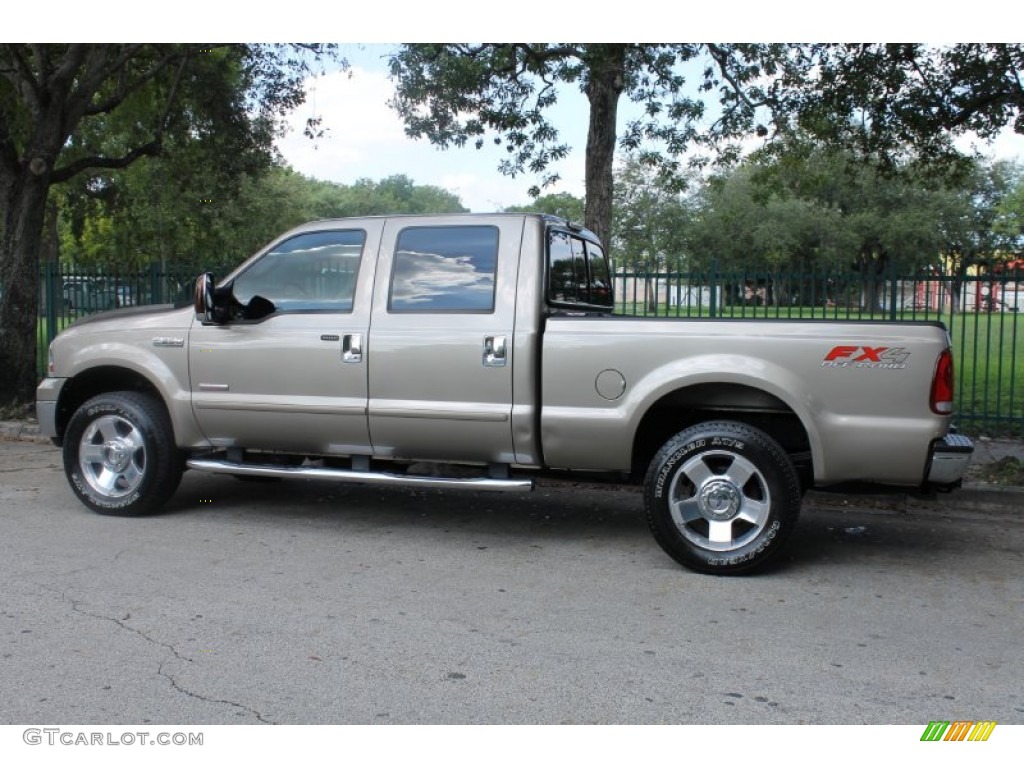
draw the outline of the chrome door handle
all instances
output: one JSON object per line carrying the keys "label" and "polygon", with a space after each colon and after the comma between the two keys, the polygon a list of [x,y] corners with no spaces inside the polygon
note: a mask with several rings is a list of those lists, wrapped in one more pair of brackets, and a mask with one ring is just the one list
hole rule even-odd
{"label": "chrome door handle", "polygon": [[358,363],[362,362],[362,334],[344,334],[342,341],[342,362],[347,363]]}
{"label": "chrome door handle", "polygon": [[506,362],[507,349],[505,336],[484,336],[483,363],[484,367],[501,367],[505,366]]}

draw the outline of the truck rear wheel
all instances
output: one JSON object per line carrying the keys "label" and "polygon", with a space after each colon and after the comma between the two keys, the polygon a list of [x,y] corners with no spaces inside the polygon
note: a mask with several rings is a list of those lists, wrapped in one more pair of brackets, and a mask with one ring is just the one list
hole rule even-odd
{"label": "truck rear wheel", "polygon": [[120,516],[134,516],[150,512],[164,503],[173,495],[180,481],[183,469],[182,457],[176,446],[170,421],[162,405],[152,396],[134,392],[113,392],[94,397],[83,404],[71,418],[63,442],[63,456],[65,472],[74,492],[87,507],[101,514]]}
{"label": "truck rear wheel", "polygon": [[645,507],[649,525],[657,542],[675,560],[694,571],[722,575],[745,573],[761,567],[779,551],[798,520],[801,496],[799,477],[784,449],[766,433],[738,421],[703,422],[678,433],[662,447],[650,464],[645,481]]}

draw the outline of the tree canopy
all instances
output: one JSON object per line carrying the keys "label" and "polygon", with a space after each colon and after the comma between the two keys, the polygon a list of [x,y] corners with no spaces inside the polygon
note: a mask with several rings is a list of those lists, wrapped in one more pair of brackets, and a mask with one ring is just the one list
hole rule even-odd
{"label": "tree canopy", "polygon": [[[617,145],[637,153],[641,161],[671,178],[679,168],[682,153],[695,142],[738,135],[756,128],[757,107],[766,101],[758,79],[774,74],[783,52],[775,46],[758,47],[759,60],[748,57],[749,51],[712,44],[452,44],[405,44],[391,59],[391,72],[397,84],[393,106],[404,119],[409,136],[425,137],[442,148],[472,144],[479,148],[490,140],[507,150],[499,170],[513,176],[527,171],[541,175],[541,184],[530,191],[535,195],[555,178],[549,167],[570,151],[550,119],[550,108],[557,102],[559,84],[578,87],[589,101],[588,132],[585,160],[585,225],[610,242],[612,215],[613,162]],[[621,137],[617,134],[618,108],[622,95],[641,106],[640,117],[630,121]],[[699,56],[707,63],[692,89],[680,67]],[[718,116],[702,127],[699,122],[707,113],[705,97],[717,98],[720,108]]]}
{"label": "tree canopy", "polygon": [[[125,168],[142,158],[198,146],[223,178],[237,177],[269,161],[281,118],[304,100],[303,79],[312,62],[333,54],[329,46],[90,44],[4,44],[0,46],[0,211],[4,215],[0,242],[0,401],[31,399],[34,384],[38,261],[50,188],[87,172]],[[91,190],[100,195],[105,191],[101,180]]]}
{"label": "tree canopy", "polygon": [[831,273],[859,275],[864,309],[877,308],[879,286],[892,274],[924,270],[948,275],[955,299],[966,270],[1021,258],[1024,178],[1018,165],[1006,162],[971,162],[967,171],[948,178],[937,176],[911,159],[897,166],[863,157],[856,152],[805,138],[769,152],[757,152],[735,167],[721,170],[707,179],[694,179],[685,193],[676,192],[634,159],[627,156],[616,176],[616,212],[612,253],[618,266],[643,273],[715,271],[769,275]]}
{"label": "tree canopy", "polygon": [[229,195],[213,193],[205,175],[177,175],[175,157],[168,156],[137,164],[105,182],[106,194],[97,198],[79,185],[67,185],[59,192],[61,259],[80,265],[93,265],[116,269],[136,268],[155,263],[206,269],[231,267],[283,232],[299,224],[316,219],[396,213],[457,213],[467,211],[456,196],[435,186],[417,184],[402,174],[380,180],[360,179],[349,185],[312,179],[281,165],[239,178]]}
{"label": "tree canopy", "polygon": [[[952,144],[952,136],[970,131],[985,139],[1009,125],[1024,134],[1024,93],[1020,74],[1024,67],[1024,44],[961,44],[935,47],[918,44],[483,44],[406,44],[390,59],[397,90],[393,105],[404,120],[409,136],[424,137],[441,148],[496,143],[507,150],[499,170],[512,175],[528,172],[541,176],[532,194],[555,179],[549,168],[570,151],[549,117],[561,86],[578,87],[589,99],[588,134],[585,158],[586,224],[607,241],[611,233],[615,151],[625,151],[669,181],[679,178],[687,159],[702,164],[709,156],[691,154],[693,147],[714,145],[718,158],[730,161],[738,157],[735,139],[754,136],[770,144],[804,133],[870,157],[880,170],[898,167],[910,154],[922,162],[954,163],[965,172],[968,166]],[[641,106],[641,115],[617,134],[618,106],[622,96]],[[699,75],[691,74],[692,63],[700,63]]]}
{"label": "tree canopy", "polygon": [[583,221],[585,204],[584,200],[569,193],[563,192],[553,194],[541,195],[528,204],[515,206],[507,206],[504,210],[509,212],[540,213],[559,216],[571,221],[579,223]]}
{"label": "tree canopy", "polygon": [[856,147],[866,153],[889,158],[904,156],[908,147],[922,158],[944,161],[957,158],[949,137],[971,132],[983,139],[991,138],[1008,126],[1024,135],[1024,88],[1021,77],[1024,66],[1024,44],[987,43],[962,43],[942,47],[919,44],[819,44],[790,46],[786,52],[786,63],[778,68],[786,73],[771,99],[774,110],[802,128],[832,142]]}

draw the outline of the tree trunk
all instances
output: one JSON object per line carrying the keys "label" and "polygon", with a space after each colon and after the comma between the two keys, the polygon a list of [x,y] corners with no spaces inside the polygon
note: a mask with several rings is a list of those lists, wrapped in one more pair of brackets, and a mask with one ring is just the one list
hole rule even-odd
{"label": "tree trunk", "polygon": [[44,228],[40,248],[39,259],[40,263],[51,263],[55,264],[59,262],[59,243],[58,210],[55,198],[49,198],[46,205]]}
{"label": "tree trunk", "polygon": [[627,46],[621,44],[589,45],[589,78],[586,89],[590,110],[585,169],[585,223],[600,239],[607,249],[611,245],[613,176],[613,164],[616,139],[617,105],[625,84],[625,58]]}
{"label": "tree trunk", "polygon": [[34,400],[34,391],[38,376],[36,368],[36,348],[38,313],[38,291],[39,253],[44,225],[50,168],[41,162],[28,164],[17,179],[5,179],[1,185],[7,193],[4,205],[4,228],[0,245],[0,361],[0,404],[27,403]]}
{"label": "tree trunk", "polygon": [[888,258],[886,254],[873,249],[868,251],[862,252],[858,260],[859,264],[859,269],[862,275],[862,292],[860,305],[862,310],[872,314],[881,313],[883,309],[880,294],[884,281],[883,277]]}

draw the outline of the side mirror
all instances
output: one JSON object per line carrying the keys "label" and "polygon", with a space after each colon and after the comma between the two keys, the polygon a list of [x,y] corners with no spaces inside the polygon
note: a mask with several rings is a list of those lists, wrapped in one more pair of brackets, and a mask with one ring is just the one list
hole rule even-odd
{"label": "side mirror", "polygon": [[199,275],[195,282],[194,297],[194,307],[196,315],[200,318],[204,324],[212,324],[216,322],[214,314],[214,278],[212,273],[208,272]]}

